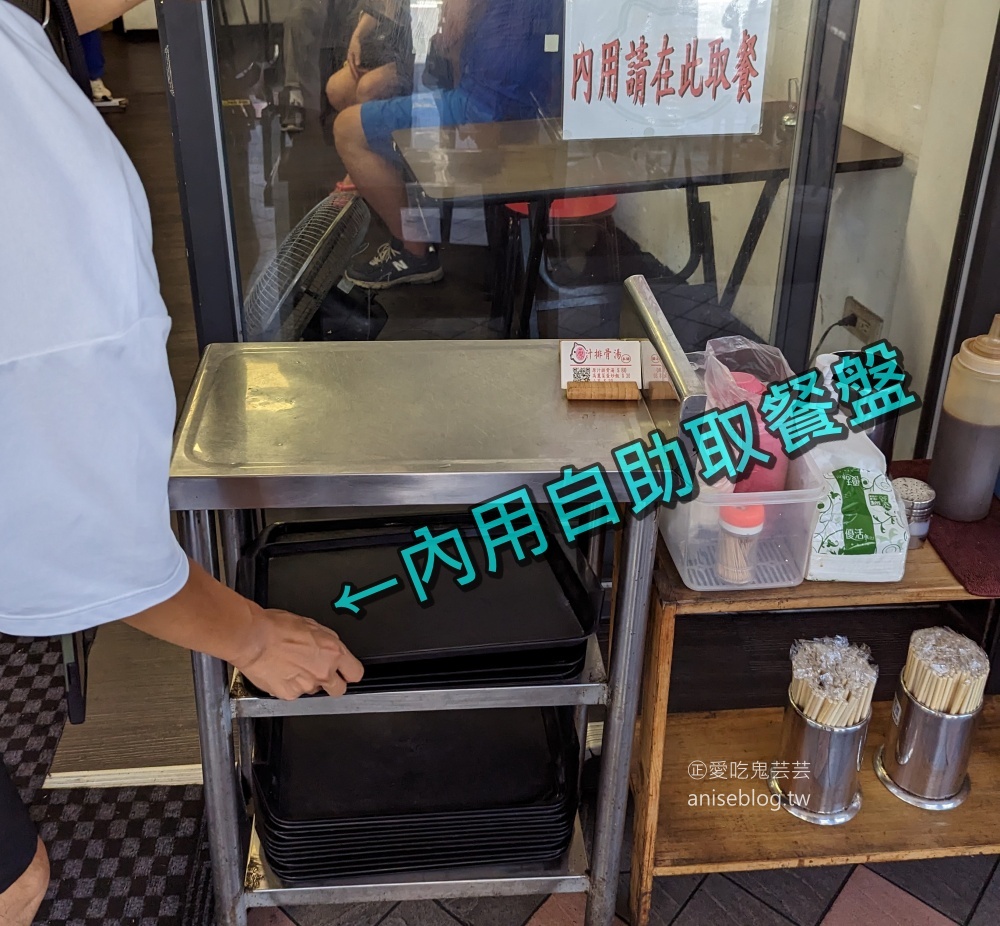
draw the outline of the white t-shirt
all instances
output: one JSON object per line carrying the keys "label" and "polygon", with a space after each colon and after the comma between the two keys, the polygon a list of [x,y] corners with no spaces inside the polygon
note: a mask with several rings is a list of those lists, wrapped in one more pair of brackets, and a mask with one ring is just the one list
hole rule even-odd
{"label": "white t-shirt", "polygon": [[41,27],[23,12],[0,0],[0,516],[0,633],[54,636],[129,616],[174,596],[187,581],[187,561],[170,529],[167,486],[175,403],[165,347],[170,321],[159,292],[148,205],[135,170],[112,133],[57,59]]}

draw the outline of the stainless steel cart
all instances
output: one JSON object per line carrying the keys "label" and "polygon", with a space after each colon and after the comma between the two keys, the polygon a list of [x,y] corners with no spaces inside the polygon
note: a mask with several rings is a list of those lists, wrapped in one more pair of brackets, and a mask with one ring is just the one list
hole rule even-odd
{"label": "stainless steel cart", "polygon": [[[657,520],[625,518],[609,672],[593,639],[583,674],[571,683],[307,697],[291,703],[256,697],[218,660],[196,654],[193,658],[218,917],[220,926],[243,926],[249,907],[473,896],[589,892],[587,926],[609,926],[613,918],[627,796],[627,785],[652,574]],[[172,464],[169,499],[179,518],[185,550],[209,571],[232,580],[249,513],[265,509],[383,509],[422,506],[470,506],[524,485],[542,503],[544,484],[558,478],[564,468],[603,464],[617,499],[628,501],[611,450],[648,434],[654,425],[646,405],[639,403],[567,402],[558,382],[557,342],[377,342],[329,344],[215,344],[206,351],[180,424]],[[307,887],[284,888],[270,873],[247,811],[241,775],[249,761],[250,718],[263,716],[565,705],[583,705],[607,704],[593,857],[588,861],[578,820],[569,856],[558,867],[472,869],[330,881]],[[234,717],[241,726],[239,757],[233,739]]]}

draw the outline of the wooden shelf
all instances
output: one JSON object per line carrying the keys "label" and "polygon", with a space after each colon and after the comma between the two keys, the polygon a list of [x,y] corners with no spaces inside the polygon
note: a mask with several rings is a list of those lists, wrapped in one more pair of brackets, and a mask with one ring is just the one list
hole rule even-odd
{"label": "wooden shelf", "polygon": [[875,777],[871,760],[888,727],[889,704],[875,704],[861,775],[863,806],[855,819],[841,826],[823,827],[800,821],[782,809],[689,806],[690,794],[726,794],[752,790],[767,793],[766,780],[692,780],[687,771],[692,760],[739,762],[770,761],[778,754],[782,709],[670,715],[668,721],[653,875],[665,875],[844,864],[1000,853],[1000,697],[988,701],[977,734],[970,770],[973,791],[965,804],[951,812],[922,811],[895,799]]}
{"label": "wooden shelf", "polygon": [[868,607],[968,600],[978,598],[965,590],[928,542],[919,550],[909,551],[904,579],[897,583],[805,582],[793,588],[713,592],[697,592],[686,588],[681,580],[661,538],[659,542],[655,583],[662,600],[676,605],[678,615],[822,608]]}

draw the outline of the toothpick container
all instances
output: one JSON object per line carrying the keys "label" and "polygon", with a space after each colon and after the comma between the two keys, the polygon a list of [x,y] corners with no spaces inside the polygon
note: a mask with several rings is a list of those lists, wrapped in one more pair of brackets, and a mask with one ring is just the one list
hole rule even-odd
{"label": "toothpick container", "polygon": [[891,793],[905,802],[924,809],[941,811],[953,809],[961,804],[969,794],[970,783],[967,771],[972,749],[973,737],[982,709],[982,703],[973,713],[951,714],[928,709],[916,700],[901,679],[893,704],[891,721],[885,744],[877,751],[874,760],[875,771],[880,780]]}
{"label": "toothpick container", "polygon": [[752,582],[757,561],[757,548],[759,539],[764,527],[765,510],[763,505],[725,506],[720,510],[720,536],[715,567],[717,576],[725,582],[735,585],[746,585]]}
{"label": "toothpick container", "polygon": [[[779,758],[787,772],[785,777],[772,767],[769,783],[771,792],[781,796],[783,808],[795,817],[817,825],[838,825],[848,822],[859,812],[862,802],[859,776],[870,716],[850,727],[834,727],[812,721],[796,706],[789,692],[789,701],[785,708]],[[808,770],[808,777],[795,778],[796,764]]]}

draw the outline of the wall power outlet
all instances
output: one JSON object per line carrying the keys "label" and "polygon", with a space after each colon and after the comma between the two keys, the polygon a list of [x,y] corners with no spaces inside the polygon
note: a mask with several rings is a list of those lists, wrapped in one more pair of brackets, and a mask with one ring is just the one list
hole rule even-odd
{"label": "wall power outlet", "polygon": [[872,344],[880,339],[884,323],[883,319],[853,297],[848,297],[845,304],[844,317],[854,314],[857,318],[856,323],[848,328],[858,339],[866,345]]}

